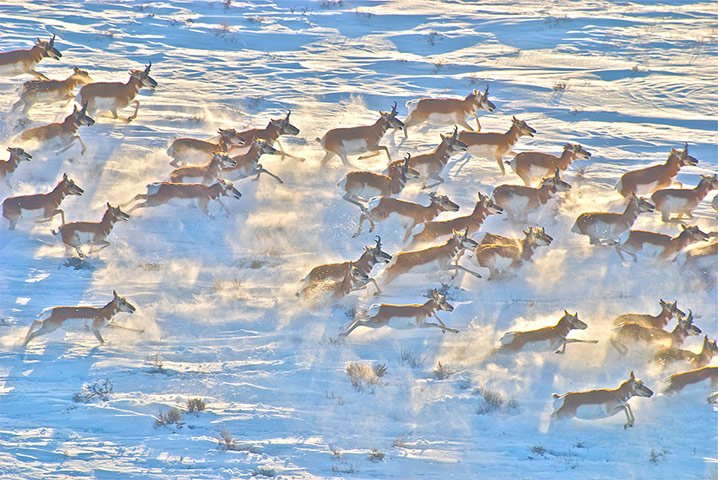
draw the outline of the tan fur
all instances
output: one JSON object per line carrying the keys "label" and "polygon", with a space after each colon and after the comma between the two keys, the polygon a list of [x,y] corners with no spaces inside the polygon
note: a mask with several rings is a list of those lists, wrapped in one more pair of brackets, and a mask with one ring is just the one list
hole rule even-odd
{"label": "tan fur", "polygon": [[74,222],[66,223],[60,226],[57,232],[53,231],[53,235],[59,233],[63,242],[67,248],[74,248],[80,258],[86,257],[79,248],[84,244],[80,235],[89,235],[89,244],[97,248],[93,248],[90,253],[93,253],[109,246],[110,244],[106,239],[111,232],[116,222],[121,221],[127,221],[130,217],[118,207],[113,207],[107,202],[106,209],[101,222]]}
{"label": "tan fur", "polygon": [[680,391],[687,386],[709,379],[710,381],[711,388],[714,389],[718,387],[718,367],[714,366],[707,366],[704,367],[672,375],[667,379],[669,383],[663,393],[675,393]]}
{"label": "tan fur", "polygon": [[77,133],[80,126],[92,126],[95,122],[91,117],[86,114],[87,103],[79,111],[75,105],[73,112],[65,118],[63,122],[59,123],[54,123],[29,129],[22,132],[19,137],[22,142],[29,143],[38,143],[40,144],[50,142],[60,143],[62,146],[57,153],[63,152],[71,147],[75,141],[79,141],[81,145],[81,154],[86,153],[86,148],[81,138]]}
{"label": "tan fur", "polygon": [[55,215],[61,215],[62,223],[65,223],[64,211],[58,207],[67,195],[81,195],[83,190],[64,174],[62,179],[51,192],[44,194],[39,194],[9,197],[4,200],[2,204],[3,210],[3,215],[10,222],[9,229],[14,229],[17,223],[21,218],[23,210],[42,210],[43,214],[41,221],[51,220]]}
{"label": "tan fur", "polygon": [[39,101],[44,101],[48,103],[63,101],[71,102],[75,97],[71,92],[79,85],[89,83],[93,81],[87,72],[73,66],[73,72],[69,77],[64,80],[39,80],[24,82],[19,100],[13,105],[12,110],[15,111],[21,108],[25,115],[33,105]]}
{"label": "tan fur", "polygon": [[35,66],[44,58],[53,58],[58,60],[62,57],[61,53],[54,47],[55,34],[48,42],[38,39],[34,47],[28,50],[16,50],[0,53],[0,74],[7,76],[14,76],[22,74],[30,74],[40,79],[47,80],[46,76],[34,70]]}
{"label": "tan fur", "polygon": [[229,211],[221,201],[220,196],[232,196],[237,199],[242,196],[234,187],[232,183],[225,180],[219,179],[217,182],[209,186],[201,184],[185,184],[166,182],[148,185],[148,194],[139,194],[129,201],[122,205],[124,206],[129,205],[139,200],[144,200],[144,203],[137,204],[127,211],[128,213],[138,208],[152,207],[162,205],[174,199],[193,199],[197,201],[197,205],[204,214],[212,217],[207,207],[210,200],[217,201],[229,216]]}
{"label": "tan fur", "polygon": [[645,255],[649,255],[659,260],[670,260],[682,250],[692,243],[711,240],[709,235],[703,232],[696,226],[686,227],[682,225],[683,230],[678,236],[674,237],[664,234],[640,230],[630,230],[622,235],[620,239],[620,244],[615,247],[620,257],[624,260],[623,253],[626,253],[633,258],[634,262],[637,260],[637,254]]}
{"label": "tan fur", "polygon": [[645,168],[631,171],[624,173],[616,185],[616,189],[623,197],[629,197],[634,194],[637,194],[639,188],[644,188],[651,192],[661,188],[665,188],[670,186],[677,175],[681,167],[691,165],[695,165],[699,162],[693,157],[688,154],[687,143],[683,150],[672,149],[667,160],[664,164],[653,165]]}
{"label": "tan fur", "polygon": [[503,160],[503,156],[511,152],[513,147],[521,136],[527,135],[532,137],[536,131],[524,122],[513,116],[511,128],[505,133],[483,133],[463,131],[459,133],[459,140],[468,145],[468,152],[471,154],[489,153],[496,160],[503,176],[505,171]]}
{"label": "tan fur", "polygon": [[579,215],[576,220],[571,230],[572,232],[588,236],[592,245],[598,244],[602,241],[609,242],[615,242],[618,237],[624,232],[630,229],[633,224],[641,213],[653,212],[654,206],[645,200],[632,194],[627,205],[622,213],[606,212],[586,212]]}
{"label": "tan fur", "polygon": [[[591,154],[578,144],[565,144],[561,157],[534,151],[518,153],[509,164],[515,173],[521,178],[526,186],[530,186],[533,178],[541,178],[551,174],[557,170],[562,171],[567,170],[571,163],[577,159],[586,160],[590,158]],[[530,173],[533,168],[534,174]]]}
{"label": "tan fur", "polygon": [[515,269],[520,268],[524,262],[529,262],[537,246],[548,246],[554,239],[546,234],[543,228],[531,227],[523,232],[525,235],[524,239],[508,239],[493,243],[488,243],[491,237],[485,235],[483,243],[478,245],[475,251],[475,257],[479,265],[490,270],[489,280],[496,278],[504,271],[498,269],[495,265],[499,258],[508,259],[511,263],[505,268]]}
{"label": "tan fur", "polygon": [[[689,218],[693,218],[692,212],[711,190],[718,189],[718,175],[714,174],[712,175],[701,175],[701,179],[696,187],[692,189],[663,189],[655,191],[652,195],[651,198],[655,205],[657,210],[661,212],[663,222],[672,221],[669,217],[670,213],[678,213],[678,221],[685,215]],[[677,208],[673,208],[671,204],[677,201],[684,201],[683,205]]]}
{"label": "tan fur", "polygon": [[466,121],[467,117],[472,115],[476,118],[477,125],[476,132],[481,131],[481,126],[476,111],[481,109],[491,112],[495,109],[495,105],[488,100],[488,86],[483,94],[475,89],[463,99],[447,98],[439,98],[435,99],[427,98],[423,98],[407,102],[407,107],[411,110],[404,123],[405,124],[404,131],[405,138],[408,137],[408,127],[420,124],[426,122],[432,114],[438,114],[445,115],[452,118],[448,124],[457,124],[469,130],[474,130]]}
{"label": "tan fur", "polygon": [[633,323],[641,325],[645,327],[662,329],[666,327],[670,320],[679,315],[684,316],[684,312],[677,308],[677,302],[670,303],[666,302],[661,299],[658,304],[661,306],[661,312],[655,316],[648,314],[638,314],[630,313],[617,316],[613,321],[613,325],[619,325],[625,323]]}
{"label": "tan fur", "polygon": [[544,205],[551,199],[553,195],[559,191],[565,192],[570,190],[571,186],[567,183],[560,179],[558,170],[557,168],[554,175],[543,179],[539,188],[515,185],[501,185],[495,188],[492,196],[495,203],[503,209],[510,221],[517,221],[526,222],[528,214],[538,209]]}
{"label": "tan fur", "polygon": [[567,343],[596,343],[596,341],[590,340],[579,340],[566,338],[572,329],[586,329],[587,325],[578,318],[578,314],[570,314],[564,309],[564,314],[555,326],[550,326],[528,331],[507,332],[501,339],[501,346],[495,349],[493,353],[500,354],[514,354],[519,352],[524,349],[527,345],[534,343],[546,343],[549,348],[559,354],[564,354]]}
{"label": "tan fur", "polygon": [[710,342],[706,334],[700,353],[698,353],[673,347],[665,348],[657,351],[654,357],[654,361],[665,365],[677,362],[686,362],[691,364],[692,368],[700,368],[708,365],[714,356],[718,354],[718,347],[716,341]]}
{"label": "tan fur", "polygon": [[20,147],[8,147],[7,149],[10,153],[10,158],[6,161],[0,161],[0,181],[14,172],[22,161],[28,161],[33,157]]}

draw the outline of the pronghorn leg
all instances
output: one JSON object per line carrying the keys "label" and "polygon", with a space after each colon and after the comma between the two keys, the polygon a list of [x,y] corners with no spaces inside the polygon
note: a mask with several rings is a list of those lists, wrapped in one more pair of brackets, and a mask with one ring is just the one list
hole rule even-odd
{"label": "pronghorn leg", "polygon": [[594,344],[598,343],[598,340],[591,340],[571,339],[566,339],[566,343],[589,343]]}
{"label": "pronghorn leg", "polygon": [[282,184],[284,183],[281,179],[281,178],[261,167],[257,169],[257,175],[256,179],[258,179],[260,174],[264,173],[270,176],[275,179],[278,183]]}
{"label": "pronghorn leg", "polygon": [[276,144],[278,148],[279,146],[280,153],[281,151],[283,155],[281,156],[287,155],[282,145],[279,140],[279,138],[278,138],[274,141]]}
{"label": "pronghorn leg", "polygon": [[357,197],[349,193],[346,193],[342,198],[351,203],[356,205],[360,208],[363,213],[368,214],[369,214],[367,208],[356,199]]}
{"label": "pronghorn leg", "polygon": [[623,251],[619,246],[616,246],[616,250],[618,254],[622,261],[626,261],[625,257],[623,256],[622,252],[625,253],[629,254],[631,256],[634,263],[637,261],[637,257],[634,253],[628,252]]}
{"label": "pronghorn leg", "polygon": [[624,345],[619,342],[616,339],[612,338],[610,340],[611,345],[617,350],[619,354],[624,355],[628,352],[628,348]]}
{"label": "pronghorn leg", "polygon": [[14,230],[21,216],[19,215],[16,216],[12,216],[12,217],[5,216],[8,220],[9,221],[9,225],[8,229],[10,230]]}
{"label": "pronghorn leg", "polygon": [[349,161],[346,152],[343,151],[339,153],[339,155],[344,165],[348,167],[354,168],[354,167]]}
{"label": "pronghorn leg", "polygon": [[37,335],[32,335],[33,331],[33,330],[37,325],[42,326],[43,322],[40,320],[35,319],[29,329],[23,342],[23,345],[27,345],[28,342]]}
{"label": "pronghorn leg", "polygon": [[[459,125],[471,132],[472,131],[476,131],[478,132],[480,130],[475,130],[464,120],[459,120],[457,121],[458,125]],[[478,124],[478,119],[477,122]]]}
{"label": "pronghorn leg", "polygon": [[[80,136],[74,135],[69,143],[56,152],[58,154],[62,153],[66,151],[73,146],[75,141],[80,138],[78,137]],[[84,154],[84,150],[82,153]]]}
{"label": "pronghorn leg", "polygon": [[445,268],[448,270],[459,270],[464,271],[476,277],[477,278],[482,278],[481,275],[466,268],[460,265],[450,265]]}
{"label": "pronghorn leg", "polygon": [[320,163],[321,165],[325,165],[335,154],[336,153],[328,151],[324,154],[326,155],[321,159]]}
{"label": "pronghorn leg", "polygon": [[[140,104],[138,100],[135,100],[130,103],[135,105],[135,109],[134,113],[131,116],[127,118],[127,123],[128,123],[135,119],[137,116]],[[117,118],[117,114],[115,112],[115,118]]]}
{"label": "pronghorn leg", "polygon": [[[104,240],[100,241],[99,241],[94,244],[90,251],[90,254],[97,252],[109,246],[111,242]],[[99,248],[94,248],[94,245],[100,245]]]}
{"label": "pronghorn leg", "polygon": [[22,105],[23,109],[23,113],[26,113],[27,103],[24,98],[25,97],[20,97],[20,98],[16,103],[15,102],[11,108],[11,111],[14,112],[18,110]]}
{"label": "pronghorn leg", "polygon": [[[212,219],[216,218],[209,212],[208,207],[208,199],[204,198],[200,198],[198,199],[197,200],[197,205],[200,210],[206,215]],[[217,201],[221,203],[221,199],[217,198]]]}
{"label": "pronghorn leg", "polygon": [[624,423],[624,429],[629,428],[627,427],[632,427],[635,421],[635,417],[633,415],[630,405],[627,403],[622,406],[622,407],[626,414],[628,421],[625,425]]}
{"label": "pronghorn leg", "polygon": [[366,326],[364,321],[357,315],[352,321],[349,325],[350,326],[346,327],[344,331],[339,334],[340,337],[345,337],[349,335],[353,330],[359,326]]}
{"label": "pronghorn leg", "polygon": [[560,349],[555,351],[556,354],[565,354],[566,347],[567,343],[567,339],[564,338],[562,341],[562,344]]}
{"label": "pronghorn leg", "polygon": [[35,76],[37,79],[44,80],[49,80],[49,78],[42,74],[38,72],[33,69],[30,70],[25,73]]}
{"label": "pronghorn leg", "polygon": [[104,344],[105,342],[101,335],[99,330],[98,328],[92,327],[91,330],[94,335],[101,344]]}
{"label": "pronghorn leg", "polygon": [[[454,333],[458,333],[458,330],[447,327],[434,311],[433,316],[439,323],[442,330],[442,333],[445,333],[445,331],[450,331]],[[430,324],[426,323],[428,324],[426,325],[432,325]]]}
{"label": "pronghorn leg", "polygon": [[217,201],[223,209],[228,218],[231,214],[229,210],[219,197],[216,201]]}
{"label": "pronghorn leg", "polygon": [[57,214],[61,215],[62,224],[64,225],[65,224],[65,220],[64,211],[58,208],[51,211],[46,215],[44,219],[41,219],[37,221],[40,222],[44,222],[52,220]]}
{"label": "pronghorn leg", "polygon": [[382,292],[374,278],[369,278],[368,282],[366,283],[372,283],[375,287],[377,291],[376,291],[374,295],[377,296],[381,294],[382,294]]}
{"label": "pronghorn leg", "polygon": [[408,241],[412,231],[416,225],[416,224],[414,221],[412,224],[408,226],[405,232],[402,242],[405,243]]}
{"label": "pronghorn leg", "polygon": [[121,205],[123,208],[139,200],[147,200],[149,195],[145,194],[138,194],[130,200]]}
{"label": "pronghorn leg", "polygon": [[432,171],[432,174],[431,172],[426,180],[431,179],[436,180],[436,183],[430,184],[432,185],[427,185],[425,181],[425,183],[423,187],[422,185],[422,189],[428,189],[433,188],[445,182],[445,180],[436,173]]}
{"label": "pronghorn leg", "polygon": [[[59,324],[54,324],[49,322],[45,322],[41,320],[35,320],[32,325],[30,330],[24,341],[24,345],[26,345],[33,339],[41,335],[47,334],[52,332],[56,330],[59,326]],[[39,324],[42,326],[37,330],[32,333],[32,328],[37,324]]]}
{"label": "pronghorn leg", "polygon": [[[354,235],[353,234],[353,238],[355,238],[361,234],[362,226],[365,220],[369,218],[368,214],[363,212],[360,217],[359,222],[358,228]],[[373,225],[370,230],[371,232],[373,229]]]}
{"label": "pronghorn leg", "polygon": [[84,155],[86,151],[86,147],[84,143],[79,135],[75,135],[74,138],[76,140],[80,142],[82,148],[81,149],[81,155]]}
{"label": "pronghorn leg", "polygon": [[111,328],[125,330],[138,333],[143,333],[145,329],[137,329],[117,324],[111,323],[109,323],[105,325],[107,328]]}
{"label": "pronghorn leg", "polygon": [[474,116],[476,120],[477,126],[477,127],[476,131],[479,132],[481,131],[481,127],[480,123],[479,118],[476,112],[474,110]]}
{"label": "pronghorn leg", "polygon": [[498,164],[502,174],[502,176],[505,175],[505,168],[503,162],[503,155],[500,155],[496,154],[495,157],[496,162],[497,160],[497,164]]}

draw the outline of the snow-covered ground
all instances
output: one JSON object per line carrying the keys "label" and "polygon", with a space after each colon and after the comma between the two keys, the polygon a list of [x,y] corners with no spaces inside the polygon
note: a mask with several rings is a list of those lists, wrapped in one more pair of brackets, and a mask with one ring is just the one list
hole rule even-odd
{"label": "snow-covered ground", "polygon": [[[613,317],[626,312],[658,313],[658,298],[677,302],[712,340],[718,335],[716,285],[684,273],[677,262],[623,265],[613,249],[589,247],[587,239],[570,231],[577,214],[587,211],[622,211],[622,199],[612,188],[624,171],[660,162],[686,141],[699,166],[682,169],[677,179],[687,187],[697,185],[699,174],[716,173],[717,28],[714,2],[684,1],[368,1],[19,1],[0,5],[0,52],[29,47],[32,40],[56,34],[61,61],[46,59],[36,69],[51,78],[65,78],[76,64],[97,81],[127,81],[127,71],[151,63],[158,89],[141,91],[139,117],[130,125],[105,117],[79,131],[88,149],[83,157],[77,145],[61,155],[38,149],[0,189],[0,197],[48,191],[66,171],[86,192],[62,203],[68,221],[99,221],[106,202],[121,203],[170,174],[166,148],[178,136],[212,137],[219,128],[259,128],[290,111],[300,135],[280,139],[285,150],[308,161],[263,157],[262,165],[285,180],[236,181],[242,199],[224,199],[231,216],[210,204],[215,220],[177,204],[137,211],[110,234],[111,245],[77,269],[65,265],[64,247],[50,232],[61,220],[38,224],[24,218],[15,231],[0,230],[0,475],[3,479],[126,478],[425,478],[718,478],[716,409],[705,401],[710,390],[705,384],[673,396],[662,395],[663,378],[687,366],[660,371],[645,354],[620,357],[608,343]],[[388,253],[401,252],[403,230],[391,220],[353,239],[360,211],[342,199],[336,184],[348,170],[336,158],[321,168],[322,149],[314,139],[334,127],[370,124],[396,101],[401,119],[407,115],[406,101],[421,97],[462,96],[487,86],[497,111],[481,115],[482,131],[506,131],[514,115],[537,130],[535,138],[522,137],[515,148],[559,154],[565,142],[578,142],[594,154],[590,161],[577,161],[565,174],[574,189],[531,219],[555,239],[514,277],[487,282],[488,272],[466,255],[461,262],[485,277],[457,276],[447,294],[456,310],[438,315],[459,334],[422,330],[359,329],[341,341],[338,335],[353,311],[377,303],[422,303],[428,290],[451,280],[444,274],[404,275],[373,298],[372,290],[353,293],[335,304],[312,306],[296,300],[300,281],[315,264],[356,259],[378,233]],[[624,430],[625,415],[594,421],[572,420],[550,427],[551,393],[617,387],[633,370],[656,395],[632,400],[636,426]],[[144,334],[106,329],[102,347],[89,332],[56,332],[20,346],[36,314],[53,305],[105,305],[115,289],[137,308],[135,315],[118,314],[116,323],[145,330]],[[590,326],[572,337],[599,340],[598,344],[570,344],[565,354],[525,353],[493,363],[482,361],[504,332],[554,324],[567,308]],[[441,189],[468,214],[479,192],[489,194],[500,183],[522,183],[511,170],[502,178],[494,160],[457,156],[450,163]],[[413,128],[407,141],[400,132],[383,137],[394,159],[431,150],[450,127]],[[0,79],[0,147],[11,146],[21,128],[9,111],[26,76]],[[190,398],[203,398],[206,412],[184,415],[182,428],[154,426],[157,416],[173,407],[185,409]],[[364,389],[354,388],[345,369],[351,364],[386,366],[386,374]],[[54,104],[31,109],[29,127],[62,120],[71,107]],[[114,386],[106,401],[73,402],[73,395],[106,378]],[[655,213],[640,216],[635,227],[676,235],[681,230]],[[710,194],[694,213],[703,231],[718,231]],[[492,215],[481,231],[518,236],[524,227]],[[429,196],[412,182],[400,197],[426,204]],[[384,155],[354,163],[378,173],[386,166]],[[238,441],[236,452],[217,448],[222,430]],[[686,349],[699,350],[703,336],[689,338]],[[504,399],[503,406],[491,408],[491,393]],[[436,375],[438,361],[447,375]]]}

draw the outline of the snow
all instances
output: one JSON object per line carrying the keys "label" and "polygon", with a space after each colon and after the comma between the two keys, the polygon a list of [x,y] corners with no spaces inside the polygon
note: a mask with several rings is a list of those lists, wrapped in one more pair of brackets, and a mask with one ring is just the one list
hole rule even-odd
{"label": "snow", "polygon": [[[219,128],[253,129],[290,112],[300,135],[279,139],[286,150],[307,162],[264,155],[260,163],[283,179],[237,180],[242,199],[224,198],[230,217],[211,201],[215,221],[182,203],[138,210],[107,237],[112,244],[76,269],[67,265],[63,246],[50,232],[61,220],[38,224],[24,217],[13,232],[0,224],[0,470],[2,479],[127,478],[215,479],[272,476],[279,478],[717,478],[716,409],[705,401],[711,390],[704,384],[672,396],[662,395],[663,378],[687,366],[660,371],[641,350],[621,358],[609,344],[613,317],[630,311],[657,314],[659,297],[693,311],[696,324],[713,340],[718,333],[716,284],[682,274],[680,264],[648,261],[623,266],[614,249],[589,246],[586,238],[569,231],[581,211],[623,211],[622,198],[612,189],[623,172],[665,161],[670,150],[687,144],[699,165],[682,169],[676,180],[691,188],[718,167],[715,2],[703,1],[510,1],[411,0],[230,1],[178,0],[172,2],[110,1],[10,2],[1,4],[0,52],[29,47],[32,40],[56,34],[61,60],[44,59],[36,69],[51,78],[65,78],[75,64],[98,81],[128,81],[128,71],[152,63],[151,75],[160,86],[139,92],[139,116],[130,124],[104,117],[78,131],[88,148],[83,157],[77,144],[62,154],[37,149],[0,188],[0,197],[50,191],[65,171],[86,193],[63,201],[67,221],[100,221],[106,202],[122,204],[171,172],[167,147],[178,137],[211,138]],[[342,341],[337,338],[353,311],[379,303],[424,303],[426,293],[451,277],[437,272],[401,276],[375,298],[372,289],[353,293],[334,304],[308,308],[295,298],[302,279],[315,264],[357,259],[378,233],[388,253],[401,252],[403,228],[389,220],[353,239],[360,211],[342,198],[336,184],[348,171],[336,157],[321,168],[322,148],[313,140],[332,128],[369,125],[396,101],[400,120],[407,116],[406,102],[421,97],[462,97],[487,86],[497,111],[480,113],[482,131],[506,132],[514,115],[538,131],[514,145],[515,152],[533,150],[559,155],[565,143],[579,143],[594,155],[587,161],[578,160],[565,172],[572,191],[558,195],[533,220],[555,239],[512,277],[492,281],[467,253],[461,264],[484,274],[482,280],[460,273],[447,296],[455,311],[438,313],[447,326],[461,331],[442,335],[438,329],[358,329]],[[549,428],[553,393],[618,387],[632,370],[656,393],[652,398],[632,398],[635,426],[624,431],[625,415],[590,421],[572,419]],[[43,308],[64,305],[105,305],[115,289],[138,309],[133,315],[118,314],[116,322],[145,332],[104,329],[101,347],[90,332],[55,332],[21,347],[26,331]],[[599,340],[598,344],[570,344],[564,355],[528,352],[484,362],[503,334],[554,325],[566,309],[577,313],[589,327],[568,337]],[[494,160],[458,155],[448,165],[441,188],[467,215],[473,208],[477,192],[490,193],[499,183],[523,184],[511,170],[502,178]],[[452,127],[423,126],[383,137],[393,159],[431,151]],[[62,120],[73,107],[57,104],[34,106],[24,127],[9,113],[0,118],[0,146],[14,146],[20,130]],[[387,373],[362,390],[353,388],[345,368],[351,364],[386,364]],[[157,415],[202,397],[207,411],[183,415],[184,427],[155,427]],[[73,394],[107,377],[114,387],[107,401],[74,402]],[[26,76],[0,78],[0,110],[9,111]],[[481,231],[519,237],[524,227],[495,214],[486,220]],[[655,213],[640,216],[633,227],[675,235],[681,230]],[[702,231],[718,231],[710,194],[693,213]],[[429,195],[412,181],[399,198],[427,204]],[[386,168],[384,154],[352,163],[377,173]],[[238,441],[238,451],[221,451],[217,439],[224,429]],[[505,405],[493,409],[483,390],[503,395]],[[691,337],[684,347],[698,351],[703,337]],[[452,375],[436,378],[437,361]],[[381,285],[383,267],[372,273]]]}

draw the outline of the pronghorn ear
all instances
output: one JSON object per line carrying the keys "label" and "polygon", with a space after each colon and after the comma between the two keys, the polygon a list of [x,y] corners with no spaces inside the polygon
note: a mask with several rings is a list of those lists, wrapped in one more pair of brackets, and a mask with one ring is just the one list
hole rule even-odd
{"label": "pronghorn ear", "polygon": [[109,202],[107,202],[106,205],[108,208],[112,208]]}
{"label": "pronghorn ear", "polygon": [[67,180],[68,178],[68,177],[67,173],[63,173],[63,180]]}
{"label": "pronghorn ear", "polygon": [[80,70],[76,65],[75,67],[74,65],[73,70],[75,73],[79,73],[80,71]]}
{"label": "pronghorn ear", "polygon": [[11,147],[7,147],[7,151],[12,152],[12,148]]}
{"label": "pronghorn ear", "polygon": [[564,314],[568,316],[570,316],[570,314],[566,311],[568,310],[564,309]]}
{"label": "pronghorn ear", "polygon": [[630,373],[630,380],[635,380],[634,372],[632,370]]}
{"label": "pronghorn ear", "polygon": [[522,233],[525,235],[530,235],[528,234],[532,231],[529,229],[525,230],[522,230]]}
{"label": "pronghorn ear", "polygon": [[689,227],[688,228],[685,224],[681,224],[681,227],[683,231],[687,230]]}
{"label": "pronghorn ear", "polygon": [[118,296],[118,295],[114,289],[113,291],[113,295],[116,299]]}

